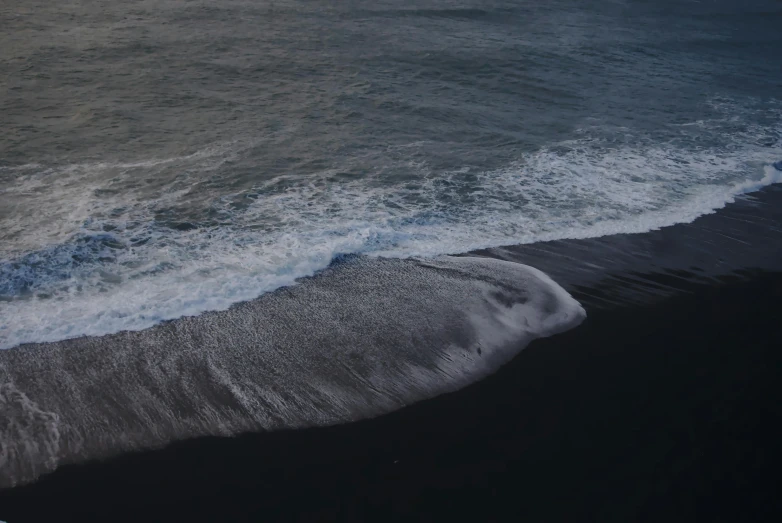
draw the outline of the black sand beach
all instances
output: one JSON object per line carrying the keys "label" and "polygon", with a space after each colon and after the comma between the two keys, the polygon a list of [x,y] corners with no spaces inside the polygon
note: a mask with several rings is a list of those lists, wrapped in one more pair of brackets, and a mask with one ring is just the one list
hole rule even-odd
{"label": "black sand beach", "polygon": [[600,522],[782,521],[779,498],[782,331],[782,4],[781,0],[622,1],[418,0],[350,1],[3,0],[0,11],[0,523],[345,521]]}
{"label": "black sand beach", "polygon": [[27,521],[452,521],[776,521],[779,516],[777,476],[782,364],[779,304],[782,299],[782,191],[773,186],[694,222],[644,234],[524,246],[490,252],[543,268],[587,308],[587,321],[569,332],[535,342],[493,376],[460,391],[429,400],[376,419],[335,427],[184,441],[161,450],[130,454],[102,462],[64,467],[30,485],[0,491],[0,518],[12,523]]}

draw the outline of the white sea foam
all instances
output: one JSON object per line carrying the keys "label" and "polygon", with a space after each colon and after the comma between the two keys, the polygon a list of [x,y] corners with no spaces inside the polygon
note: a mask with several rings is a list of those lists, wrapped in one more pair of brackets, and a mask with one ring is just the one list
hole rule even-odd
{"label": "white sea foam", "polygon": [[[60,220],[60,228],[48,229],[49,238],[34,237],[29,254],[10,256],[11,262],[0,264],[0,293],[11,298],[0,302],[0,347],[145,328],[164,320],[225,308],[285,285],[325,267],[339,254],[352,253],[389,257],[432,256],[502,245],[623,233],[637,233],[692,220],[721,207],[738,196],[782,180],[782,174],[770,166],[781,155],[778,129],[749,129],[730,148],[712,149],[638,143],[617,145],[585,136],[521,156],[519,161],[503,169],[486,172],[461,171],[430,173],[425,165],[409,165],[417,176],[402,184],[370,176],[358,181],[339,181],[332,171],[277,177],[246,191],[215,197],[210,204],[215,223],[180,232],[155,222],[155,210],[186,202],[192,195],[178,182],[162,188],[158,199],[135,198],[125,184],[115,199],[94,197],[96,189],[85,191],[91,180],[106,179],[106,169],[123,173],[154,172],[158,167],[174,164],[191,168],[216,169],[232,149],[217,149],[187,157],[133,164],[68,166],[65,175],[51,176],[50,168],[28,167],[32,173],[5,189],[4,199],[25,198],[44,209],[39,222],[18,224],[16,232],[45,230],[44,221]],[[771,136],[776,145],[758,144],[755,135]]]}
{"label": "white sea foam", "polygon": [[[0,232],[0,259],[8,259],[23,253],[66,241],[82,230],[92,220],[111,217],[115,213],[124,222],[149,219],[150,204],[141,198],[138,190],[145,185],[144,181],[153,179],[167,168],[175,168],[181,175],[161,191],[154,205],[158,207],[188,194],[189,169],[197,169],[200,173],[217,169],[237,151],[236,143],[227,143],[203,149],[188,155],[134,162],[114,163],[99,162],[49,166],[30,164],[12,167],[0,167],[0,219],[4,218]],[[21,215],[23,219],[6,219]]]}
{"label": "white sea foam", "polygon": [[407,260],[352,257],[328,268],[324,278],[308,279],[285,292],[266,295],[228,311],[205,314],[137,332],[123,332],[100,338],[82,338],[32,347],[21,351],[0,351],[0,409],[9,421],[0,424],[0,488],[27,482],[61,464],[110,456],[123,451],[157,447],[172,441],[199,436],[337,424],[375,416],[466,386],[497,370],[534,339],[576,327],[585,317],[583,307],[545,274],[524,265],[487,258],[446,256],[423,260]]}

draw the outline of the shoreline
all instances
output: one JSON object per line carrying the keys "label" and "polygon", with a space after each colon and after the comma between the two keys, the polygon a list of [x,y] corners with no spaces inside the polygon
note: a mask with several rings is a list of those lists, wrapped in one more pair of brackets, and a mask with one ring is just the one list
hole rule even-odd
{"label": "shoreline", "polygon": [[[355,520],[451,518],[468,513],[488,520],[509,513],[537,520],[585,518],[607,521],[683,519],[689,517],[736,520],[750,512],[760,521],[773,506],[773,482],[764,483],[776,455],[773,420],[782,403],[774,385],[780,377],[782,336],[775,328],[777,305],[782,296],[780,206],[782,190],[774,187],[691,223],[642,234],[556,242],[477,252],[540,267],[584,305],[589,315],[582,326],[550,338],[537,340],[492,376],[470,386],[377,418],[331,427],[180,441],[159,450],[136,452],[98,462],[64,466],[28,485],[0,491],[0,520],[39,521],[65,515],[83,520],[236,520],[322,518]],[[545,259],[559,261],[550,268],[534,263]]]}

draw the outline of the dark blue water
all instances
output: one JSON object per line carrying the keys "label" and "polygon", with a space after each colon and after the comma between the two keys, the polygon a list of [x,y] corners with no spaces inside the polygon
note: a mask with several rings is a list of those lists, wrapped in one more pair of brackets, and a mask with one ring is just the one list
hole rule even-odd
{"label": "dark blue water", "polygon": [[336,255],[350,253],[403,257],[464,252],[475,248],[648,230],[694,218],[781,177],[770,165],[782,156],[782,5],[777,1],[507,1],[503,0],[351,1],[82,1],[68,4],[11,0],[0,6],[0,115],[0,347],[148,327],[162,320],[228,307],[326,267]]}

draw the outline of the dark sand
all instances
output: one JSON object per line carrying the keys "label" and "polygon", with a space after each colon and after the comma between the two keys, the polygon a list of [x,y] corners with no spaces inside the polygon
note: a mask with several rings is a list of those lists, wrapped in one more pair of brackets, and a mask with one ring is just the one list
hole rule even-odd
{"label": "dark sand", "polygon": [[27,521],[400,521],[778,521],[779,421],[782,417],[782,320],[782,229],[782,190],[770,188],[717,214],[648,234],[524,246],[491,253],[540,267],[569,290],[587,308],[588,320],[572,331],[535,342],[498,373],[477,384],[373,420],[330,428],[184,441],[158,451],[131,454],[101,463],[64,467],[34,484],[0,492],[0,518],[12,523]]}

